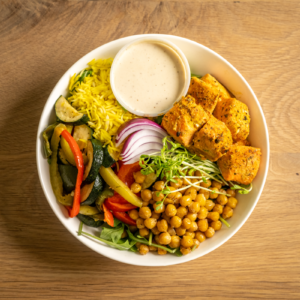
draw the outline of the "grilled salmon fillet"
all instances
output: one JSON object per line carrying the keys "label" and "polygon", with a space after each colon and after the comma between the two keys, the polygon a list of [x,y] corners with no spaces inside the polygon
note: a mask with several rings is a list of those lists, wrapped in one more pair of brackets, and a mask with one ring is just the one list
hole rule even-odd
{"label": "grilled salmon fillet", "polygon": [[200,104],[208,114],[212,114],[217,104],[219,97],[220,93],[218,89],[213,87],[211,84],[207,83],[202,80],[197,78],[198,77],[192,77],[191,80],[188,92],[188,94],[195,98],[197,104]]}
{"label": "grilled salmon fillet", "polygon": [[247,185],[251,183],[257,174],[259,168],[261,157],[261,149],[257,148],[245,146],[233,145],[226,154],[219,159],[217,163],[222,174],[225,180],[238,182],[238,183]]}
{"label": "grilled salmon fillet", "polygon": [[192,145],[188,149],[189,151],[198,155],[199,156],[203,156],[208,159],[212,161],[216,161],[228,151],[232,144],[232,139],[231,134],[229,130],[223,122],[217,119],[213,116],[211,116],[207,123],[198,131],[196,133],[193,140]]}
{"label": "grilled salmon fillet", "polygon": [[170,111],[165,114],[162,121],[162,127],[177,141],[186,147],[190,145],[194,135],[197,130],[199,129],[208,121],[209,117],[202,107],[201,105],[197,104],[194,98],[188,95],[187,97],[183,97],[180,101],[176,103]]}
{"label": "grilled salmon fillet", "polygon": [[241,141],[247,139],[250,129],[250,116],[248,106],[235,98],[221,98],[216,107],[213,114],[216,118],[224,122],[231,132],[232,136],[234,142]]}

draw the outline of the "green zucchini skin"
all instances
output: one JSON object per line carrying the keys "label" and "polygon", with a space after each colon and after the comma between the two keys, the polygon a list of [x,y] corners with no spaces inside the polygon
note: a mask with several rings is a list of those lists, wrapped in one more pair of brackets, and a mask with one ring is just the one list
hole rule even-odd
{"label": "green zucchini skin", "polygon": [[92,217],[84,215],[83,215],[79,213],[77,216],[77,218],[81,221],[86,225],[90,227],[94,227],[96,228],[101,226],[104,222],[99,220],[100,221],[95,221]]}
{"label": "green zucchini skin", "polygon": [[58,165],[59,170],[63,183],[64,190],[68,193],[69,193],[76,189],[75,188],[77,177],[78,172],[77,168],[71,165]]}
{"label": "green zucchini skin", "polygon": [[89,121],[89,117],[87,115],[80,113],[73,107],[71,105],[63,96],[60,96],[56,102],[55,105],[55,111],[57,119],[60,122],[69,123],[73,123],[73,125],[81,125],[86,123]]}
{"label": "green zucchini skin", "polygon": [[88,141],[89,144],[90,142],[92,147],[88,146],[88,150],[89,149],[87,154],[89,161],[84,174],[84,182],[87,183],[93,182],[96,178],[98,174],[99,170],[102,165],[103,161],[104,153],[103,149],[102,144],[99,140],[95,139],[92,139]]}
{"label": "green zucchini skin", "polygon": [[77,142],[80,139],[87,140],[85,141],[92,139],[93,131],[88,125],[84,124],[83,125],[79,125],[74,127],[73,139],[74,138]]}
{"label": "green zucchini skin", "polygon": [[88,205],[92,205],[96,200],[102,191],[104,186],[104,185],[103,181],[100,175],[98,174],[94,182],[89,184],[89,185],[93,185],[90,194],[86,196],[88,197],[82,202],[81,201],[81,206]]}
{"label": "green zucchini skin", "polygon": [[108,146],[105,146],[103,149],[104,156],[103,161],[103,166],[106,168],[111,167],[116,161],[113,159],[108,150]]}
{"label": "green zucchini skin", "polygon": [[114,195],[114,191],[106,184],[105,183],[105,187],[101,193],[98,197],[95,203],[97,208],[101,212],[103,211],[102,206],[104,202],[107,198],[112,197]]}

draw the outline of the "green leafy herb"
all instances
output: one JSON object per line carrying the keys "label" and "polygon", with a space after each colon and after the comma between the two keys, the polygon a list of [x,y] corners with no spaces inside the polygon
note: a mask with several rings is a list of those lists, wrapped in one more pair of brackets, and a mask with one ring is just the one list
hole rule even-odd
{"label": "green leafy herb", "polygon": [[152,241],[153,235],[152,231],[150,231],[149,240],[149,245],[151,246],[152,245]]}
{"label": "green leafy herb", "polygon": [[124,225],[125,224],[121,223],[116,226],[117,227],[112,227],[108,225],[103,226],[100,236],[100,238],[104,239],[108,241],[111,241],[115,243],[118,243],[121,238],[122,235],[124,230]]}
{"label": "green leafy herb", "polygon": [[163,117],[165,116],[163,115],[161,116],[157,116],[154,120],[157,124],[161,125]]}
{"label": "green leafy herb", "polygon": [[219,218],[221,222],[227,226],[229,228],[230,228],[230,224],[224,219],[220,216]]}
{"label": "green leafy herb", "polygon": [[174,254],[179,257],[183,256],[183,255],[180,250],[180,248],[176,248],[176,252],[175,250]]}
{"label": "green leafy herb", "polygon": [[203,77],[200,75],[198,75],[191,73],[191,77],[195,77],[199,78]]}
{"label": "green leafy herb", "polygon": [[252,183],[248,184],[250,185],[241,185],[243,184],[239,185],[235,184],[234,185],[229,188],[233,190],[238,190],[238,193],[243,194],[248,194],[252,189]]}
{"label": "green leafy herb", "polygon": [[78,234],[79,235],[81,235],[83,227],[83,222],[81,221],[79,225]]}

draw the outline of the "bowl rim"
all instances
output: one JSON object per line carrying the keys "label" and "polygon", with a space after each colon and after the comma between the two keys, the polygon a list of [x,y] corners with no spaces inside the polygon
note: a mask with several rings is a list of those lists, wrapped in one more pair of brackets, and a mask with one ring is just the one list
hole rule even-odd
{"label": "bowl rim", "polygon": [[[162,115],[169,111],[173,105],[175,103],[180,100],[183,96],[187,94],[189,87],[191,78],[190,73],[191,75],[190,67],[187,59],[185,55],[180,48],[173,43],[163,38],[159,37],[149,37],[148,35],[141,38],[135,39],[123,46],[118,52],[114,59],[111,67],[110,76],[110,80],[111,88],[117,100],[122,106],[133,114],[137,115],[141,117],[154,117]],[[172,105],[165,110],[158,113],[147,113],[139,111],[134,111],[126,102],[120,94],[116,88],[115,84],[115,80],[114,73],[117,66],[118,60],[120,60],[122,56],[127,49],[132,46],[136,44],[147,42],[157,42],[160,44],[164,44],[168,46],[178,55],[181,60],[182,64],[184,68],[185,76],[185,81],[182,90],[180,94],[177,98]]]}
{"label": "bowl rim", "polygon": [[[45,103],[39,122],[36,139],[36,160],[39,179],[41,185],[45,196],[53,212],[67,230],[79,241],[92,250],[104,256],[116,261],[131,265],[153,267],[174,265],[188,262],[203,256],[211,252],[225,243],[241,228],[248,219],[256,206],[259,200],[265,184],[269,167],[270,150],[268,129],[265,117],[260,104],[255,94],[250,86],[238,70],[219,54],[205,46],[192,40],[177,36],[165,34],[141,34],[137,35],[133,35],[121,38],[104,44],[92,50],[76,61],[61,77],[55,85]],[[223,241],[217,243],[209,249],[197,256],[189,258],[189,256],[184,256],[184,258],[175,263],[158,264],[154,263],[150,265],[146,263],[137,263],[136,261],[130,262],[118,257],[112,257],[103,253],[100,249],[99,251],[90,246],[84,239],[82,239],[64,223],[61,215],[59,215],[54,206],[46,189],[42,174],[42,169],[39,162],[40,158],[41,147],[40,143],[41,135],[44,129],[42,125],[42,121],[47,113],[46,107],[49,100],[53,95],[56,88],[61,82],[63,79],[77,63],[87,61],[86,57],[93,52],[97,52],[98,49],[104,46],[111,46],[115,43],[128,39],[128,41],[133,38],[147,37],[148,36],[161,37],[166,38],[170,37],[173,38],[191,43],[218,57],[224,63],[235,72],[237,76],[241,79],[248,89],[254,99],[262,117],[266,139],[266,167],[263,175],[260,189],[258,191],[257,196],[253,205],[244,218],[228,235]]]}

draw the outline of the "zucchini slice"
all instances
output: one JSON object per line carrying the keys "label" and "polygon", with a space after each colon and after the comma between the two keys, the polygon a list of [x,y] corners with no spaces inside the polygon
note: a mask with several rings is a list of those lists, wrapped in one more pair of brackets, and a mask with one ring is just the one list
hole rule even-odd
{"label": "zucchini slice", "polygon": [[114,195],[114,191],[106,184],[104,189],[100,195],[98,197],[95,203],[97,208],[101,212],[103,211],[102,206],[104,202],[107,198],[112,197]]}
{"label": "zucchini slice", "polygon": [[92,216],[98,214],[99,214],[99,212],[97,208],[96,207],[88,206],[80,206],[80,210],[79,213],[85,215]]}
{"label": "zucchini slice", "polygon": [[100,175],[98,174],[96,177],[95,181],[91,183],[84,185],[81,189],[81,193],[80,191],[81,197],[81,205],[90,205],[94,203],[103,189],[103,181]]}
{"label": "zucchini slice", "polygon": [[100,227],[103,223],[104,222],[100,220],[96,221],[92,217],[84,215],[79,213],[77,216],[78,219],[86,225],[92,227]]}
{"label": "zucchini slice", "polygon": [[73,137],[76,141],[83,140],[87,141],[91,139],[92,139],[93,131],[90,127],[85,124],[81,125],[79,125],[74,127]]}
{"label": "zucchini slice", "polygon": [[83,176],[83,180],[88,183],[93,182],[98,174],[100,168],[103,162],[103,154],[104,156],[102,144],[99,140],[93,139],[89,140],[88,139],[87,147],[87,151],[88,163],[86,166],[85,171]]}
{"label": "zucchini slice", "polygon": [[76,189],[75,188],[77,177],[78,171],[76,167],[69,165],[58,165],[59,171],[63,182],[63,186],[64,190],[68,193],[69,193]]}
{"label": "zucchini slice", "polygon": [[116,162],[115,160],[109,152],[108,150],[108,146],[105,146],[103,149],[104,156],[103,161],[103,166],[106,168],[110,167]]}
{"label": "zucchini slice", "polygon": [[88,116],[84,114],[80,113],[73,107],[71,105],[63,96],[60,96],[56,102],[55,105],[55,110],[57,119],[62,122],[69,123],[74,123],[74,125],[79,125],[87,123],[89,120]]}

